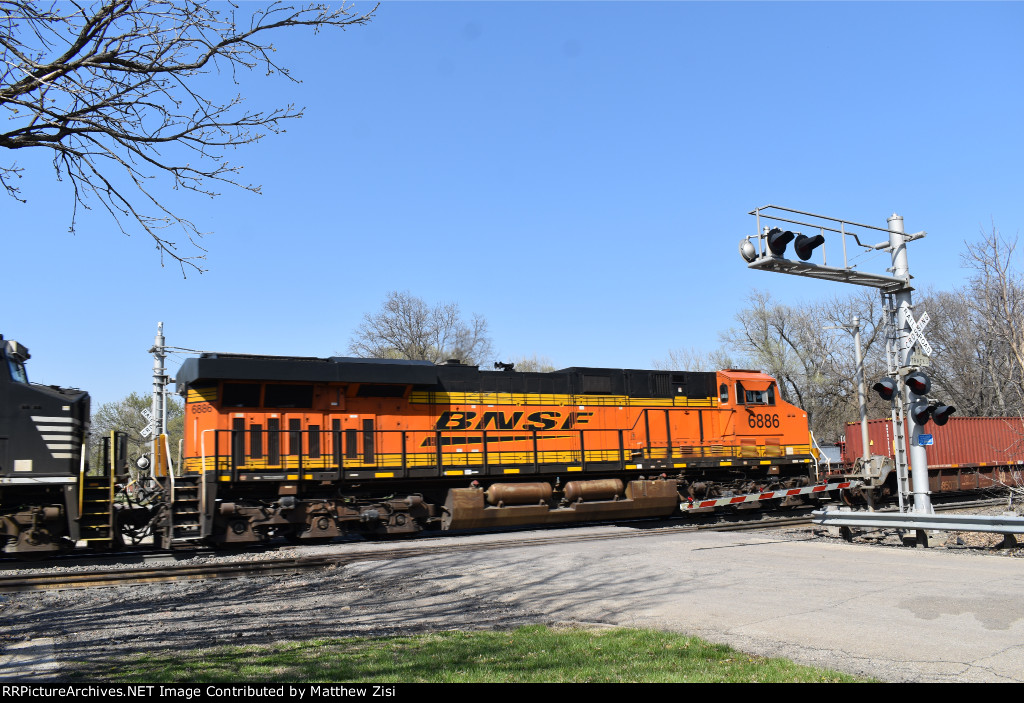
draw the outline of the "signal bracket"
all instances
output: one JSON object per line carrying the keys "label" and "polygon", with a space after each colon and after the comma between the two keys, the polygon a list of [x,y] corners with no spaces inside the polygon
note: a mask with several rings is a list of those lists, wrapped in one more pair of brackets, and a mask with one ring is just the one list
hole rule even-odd
{"label": "signal bracket", "polygon": [[768,255],[749,263],[747,268],[785,273],[876,288],[886,292],[894,292],[905,289],[909,286],[908,281],[900,278],[858,271],[853,268],[838,268],[785,259]]}

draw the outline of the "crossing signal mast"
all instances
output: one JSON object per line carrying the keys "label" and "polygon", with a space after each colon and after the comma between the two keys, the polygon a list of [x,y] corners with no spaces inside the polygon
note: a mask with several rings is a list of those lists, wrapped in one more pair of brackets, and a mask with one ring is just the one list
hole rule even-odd
{"label": "crossing signal mast", "polygon": [[[894,214],[887,220],[887,229],[768,204],[750,212],[757,220],[757,233],[740,241],[739,252],[750,268],[876,288],[880,292],[885,313],[887,376],[874,384],[872,389],[891,404],[900,508],[901,513],[909,511],[904,502],[910,495],[907,479],[909,464],[913,490],[913,514],[932,514],[925,446],[931,441],[924,428],[930,420],[943,426],[956,409],[928,398],[932,383],[922,369],[929,365],[932,349],[922,333],[928,322],[927,312],[918,320],[913,317],[912,290],[906,248],[907,243],[925,237],[926,232],[904,233],[902,216]],[[865,457],[857,461],[870,485],[880,486],[889,472],[888,458],[868,456],[865,446]],[[885,275],[862,271],[856,261],[861,255],[877,251],[890,252],[892,264]],[[881,231],[888,239],[876,244],[869,244],[860,239]],[[833,266],[829,264],[826,242],[839,246],[840,253],[832,253]],[[787,249],[792,242],[797,261],[787,257]],[[908,435],[911,439],[909,462],[905,449]],[[821,264],[811,262],[820,253]]]}

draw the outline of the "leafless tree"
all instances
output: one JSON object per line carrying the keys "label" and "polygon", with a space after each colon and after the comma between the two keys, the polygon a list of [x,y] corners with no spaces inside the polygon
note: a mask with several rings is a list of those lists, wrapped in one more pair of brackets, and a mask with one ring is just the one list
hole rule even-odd
{"label": "leafless tree", "polygon": [[487,322],[482,316],[474,314],[470,321],[463,320],[458,303],[447,303],[431,306],[408,291],[393,291],[388,294],[380,312],[366,315],[350,341],[349,352],[360,357],[425,360],[437,363],[450,359],[461,359],[464,363],[479,364],[489,360],[492,354],[492,343],[487,334]]}
{"label": "leafless tree", "polygon": [[[6,109],[9,126],[0,135],[0,146],[9,149],[50,148],[56,177],[71,184],[73,203],[70,229],[74,233],[79,205],[88,210],[95,199],[107,210],[125,235],[137,225],[154,239],[159,252],[198,272],[204,254],[187,255],[166,230],[176,228],[201,252],[197,225],[166,207],[163,186],[214,196],[217,184],[230,184],[259,194],[261,187],[239,180],[241,167],[226,160],[229,150],[283,130],[285,121],[303,116],[293,104],[268,111],[246,111],[241,95],[211,98],[204,74],[225,73],[237,84],[240,73],[258,68],[297,81],[275,55],[267,36],[287,27],[345,28],[369,22],[375,9],[360,15],[351,6],[332,9],[320,5],[297,7],[276,3],[249,12],[232,3],[228,12],[195,0],[111,0],[58,3],[0,0],[0,106]],[[0,166],[0,183],[10,196],[22,200],[17,182],[24,170],[16,162]]]}
{"label": "leafless tree", "polygon": [[739,325],[722,333],[721,340],[730,354],[736,354],[739,365],[763,370],[776,378],[783,398],[807,411],[811,429],[820,441],[834,441],[844,435],[846,423],[858,419],[855,364],[852,339],[841,327],[849,323],[855,313],[861,318],[861,334],[868,380],[873,377],[885,361],[880,350],[884,344],[881,327],[880,299],[870,291],[806,304],[798,307],[785,305],[774,300],[769,293],[755,290],[750,295],[749,303],[735,318]]}
{"label": "leafless tree", "polygon": [[929,291],[917,301],[915,308],[928,312],[931,319],[927,332],[927,337],[934,351],[928,372],[933,384],[932,394],[955,406],[959,416],[1005,415],[1008,411],[1006,389],[997,380],[1005,368],[1005,358],[991,333],[990,326],[975,315],[967,298],[970,289],[960,289],[952,291]]}
{"label": "leafless tree", "polygon": [[1017,240],[1004,238],[994,226],[989,232],[982,231],[977,241],[966,242],[962,262],[973,274],[967,284],[950,292],[930,292],[919,301],[934,321],[927,334],[936,351],[930,372],[933,380],[933,395],[945,395],[944,400],[954,404],[960,416],[1003,416],[1024,414],[1024,280],[1015,255]]}
{"label": "leafless tree", "polygon": [[982,232],[979,241],[966,243],[966,251],[962,257],[964,266],[974,271],[967,300],[970,307],[994,347],[996,355],[1003,363],[1003,372],[994,379],[1011,394],[1018,413],[1024,408],[1024,278],[1015,258],[1017,238],[1007,239],[993,226],[990,232]]}
{"label": "leafless tree", "polygon": [[722,347],[709,352],[691,346],[687,348],[678,348],[669,350],[667,358],[654,360],[653,365],[655,369],[690,371],[715,371],[736,366],[736,363]]}
{"label": "leafless tree", "polygon": [[[99,447],[95,439],[106,436],[112,431],[126,432],[129,451],[130,466],[134,467],[134,463],[137,458],[149,451],[151,438],[142,437],[141,432],[148,423],[142,412],[150,410],[151,398],[132,391],[128,396],[116,401],[104,403],[92,414],[90,431],[94,439],[93,447]],[[173,397],[168,397],[168,423],[167,432],[173,455],[184,432],[184,408],[181,402]]]}

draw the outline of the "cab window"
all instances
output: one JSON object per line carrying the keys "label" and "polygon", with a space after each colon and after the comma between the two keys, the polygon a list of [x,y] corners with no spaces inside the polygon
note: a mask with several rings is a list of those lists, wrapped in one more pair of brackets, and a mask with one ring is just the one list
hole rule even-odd
{"label": "cab window", "polygon": [[12,381],[28,384],[27,374],[23,363],[8,357],[7,361]]}
{"label": "cab window", "polygon": [[748,404],[761,404],[765,405],[768,404],[768,391],[754,391],[748,390],[745,394],[745,402]]}
{"label": "cab window", "polygon": [[720,385],[719,393],[719,397],[720,403],[728,403],[729,396],[728,391],[728,385],[724,383]]}
{"label": "cab window", "polygon": [[[16,343],[0,341],[0,360],[5,363],[8,369],[11,380],[19,383],[28,384],[28,379],[22,357],[15,351],[8,351],[4,349],[8,345],[13,345],[17,347]],[[27,359],[27,352],[23,357]]]}
{"label": "cab window", "polygon": [[736,388],[737,403],[751,405],[775,405],[774,384],[770,384],[767,389],[761,390],[751,390],[745,389],[741,383],[737,381]]}

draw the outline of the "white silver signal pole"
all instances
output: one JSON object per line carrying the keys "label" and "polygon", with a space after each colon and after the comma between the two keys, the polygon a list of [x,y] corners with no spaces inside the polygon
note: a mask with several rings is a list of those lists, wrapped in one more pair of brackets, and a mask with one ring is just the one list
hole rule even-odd
{"label": "white silver signal pole", "polygon": [[862,443],[862,458],[866,461],[870,459],[870,452],[867,419],[867,404],[865,384],[865,377],[860,330],[861,326],[859,316],[853,315],[850,323],[837,326],[829,326],[824,329],[842,329],[851,332],[853,336],[855,359],[855,375],[857,383],[858,403]]}
{"label": "white silver signal pole", "polygon": [[[1024,533],[1024,518],[1000,516],[954,515],[935,515],[931,503],[926,450],[920,443],[922,427],[915,422],[911,408],[923,406],[929,399],[911,391],[906,383],[909,374],[927,364],[933,351],[922,333],[929,320],[926,313],[916,322],[912,314],[911,285],[906,249],[906,243],[926,236],[925,232],[904,234],[903,218],[895,214],[887,219],[887,229],[768,204],[749,213],[757,218],[758,232],[740,242],[740,254],[747,262],[748,268],[785,273],[876,288],[880,290],[885,310],[887,368],[897,387],[891,406],[895,444],[894,461],[897,468],[901,513],[814,511],[814,522],[819,525],[845,527],[907,529],[916,531],[916,542],[919,547],[927,546],[927,530],[957,530],[1000,533],[1010,535]],[[761,217],[784,225],[793,224],[806,226],[821,233],[832,232],[842,236],[842,267],[828,265],[823,241],[814,242],[799,233],[761,226]],[[864,272],[848,257],[846,237],[851,237],[863,251],[890,251],[892,261],[891,276]],[[887,241],[872,245],[861,241],[857,233],[846,230],[850,227],[887,232]],[[904,513],[907,490],[907,433],[910,437],[910,463],[912,467],[914,505],[912,510]],[[795,239],[800,262],[784,258],[785,244]],[[773,232],[787,237],[777,255],[768,245]],[[806,263],[816,246],[821,246],[822,265]],[[868,465],[866,478],[879,478],[882,467]],[[913,354],[915,345],[920,348],[922,355]],[[795,215],[815,220],[792,219]]]}
{"label": "white silver signal pole", "polygon": [[867,420],[867,408],[865,372],[863,360],[860,330],[860,317],[853,314],[850,326],[853,330],[855,355],[855,364],[858,387],[858,403],[862,442],[862,457],[866,460],[870,459],[870,453]]}
{"label": "white silver signal pole", "polygon": [[[895,214],[887,220],[887,229],[773,205],[769,205],[750,212],[757,218],[758,230],[756,246],[748,236],[740,245],[740,253],[752,268],[877,288],[881,293],[886,312],[887,338],[887,361],[889,373],[897,380],[898,388],[893,404],[894,462],[896,466],[901,513],[904,509],[904,497],[907,493],[907,464],[911,463],[914,488],[914,512],[929,514],[933,512],[930,502],[926,454],[918,439],[920,429],[905,410],[912,399],[905,383],[906,375],[912,371],[910,356],[916,339],[930,353],[912,313],[911,286],[906,247],[907,242],[926,236],[925,232],[904,234],[902,217]],[[786,226],[790,224],[808,226],[822,234],[832,231],[842,237],[842,267],[827,265],[824,244],[821,251],[823,260],[822,265],[788,259],[769,251],[768,240],[773,230],[767,226],[761,229],[762,216]],[[892,266],[887,275],[864,272],[850,261],[846,243],[846,237],[852,237],[858,246],[865,250],[890,251]],[[856,232],[847,229],[852,226],[861,229],[885,232],[888,236],[887,241],[872,245],[862,242]],[[909,463],[906,450],[908,430],[912,441]],[[794,215],[816,220],[793,219]]]}
{"label": "white silver signal pole", "polygon": [[146,429],[152,431],[153,441],[153,455],[151,465],[151,471],[155,469],[159,461],[163,461],[165,457],[156,457],[159,437],[166,432],[167,424],[167,399],[166,399],[168,380],[165,367],[165,361],[167,354],[163,332],[163,323],[158,321],[158,329],[153,346],[149,351],[154,356],[153,369],[153,392],[150,422]]}
{"label": "white silver signal pole", "polygon": [[165,338],[163,334],[163,323],[158,321],[158,329],[153,346],[150,350],[154,357],[153,372],[152,421],[154,425],[154,437],[164,433],[166,425],[166,404],[165,400],[166,386],[165,360],[166,354],[164,347],[165,343]]}
{"label": "white silver signal pole", "polygon": [[[892,298],[895,304],[896,348],[900,382],[898,400],[908,410],[903,413],[910,440],[910,460],[914,502],[913,512],[925,514],[933,513],[930,497],[927,457],[925,448],[918,443],[923,428],[918,425],[909,409],[912,401],[905,379],[910,366],[910,356],[914,346],[913,333],[915,323],[913,318],[909,269],[906,248],[907,239],[904,233],[903,218],[894,213],[888,220],[892,252],[893,276],[906,280],[908,284],[893,293]],[[899,448],[906,446],[906,438],[903,431],[904,423],[895,423],[895,440]]]}

